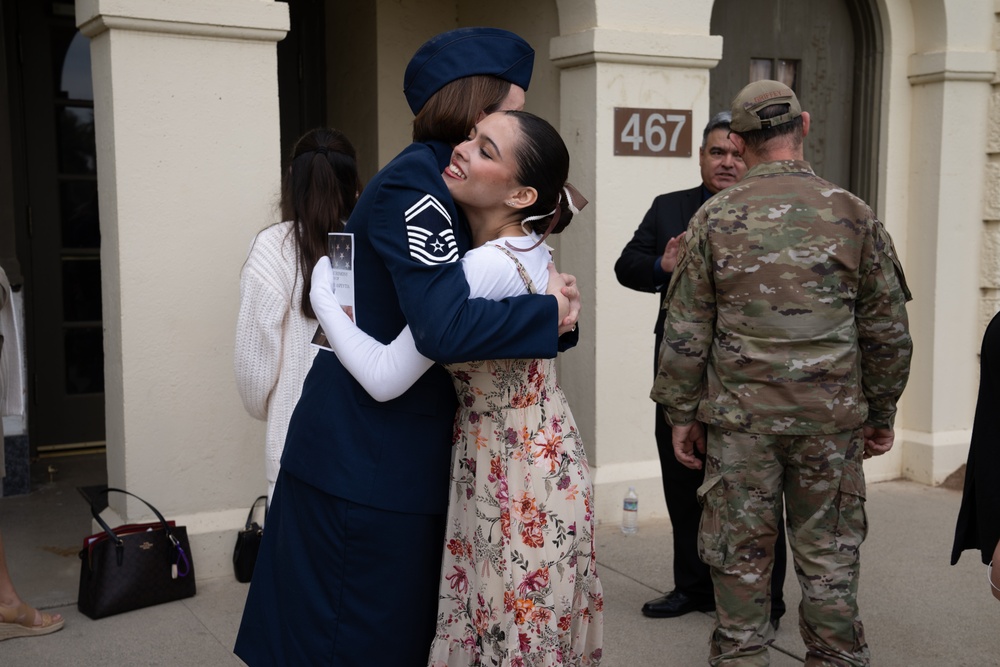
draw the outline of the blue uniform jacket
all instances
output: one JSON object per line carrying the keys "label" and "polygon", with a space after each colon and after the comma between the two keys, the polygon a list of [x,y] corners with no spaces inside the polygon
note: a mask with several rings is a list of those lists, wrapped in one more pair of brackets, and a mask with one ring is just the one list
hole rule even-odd
{"label": "blue uniform jacket", "polygon": [[[419,350],[426,356],[442,363],[494,358],[551,358],[557,354],[557,301],[546,295],[524,295],[500,302],[469,298],[469,288],[458,259],[470,247],[470,234],[447,191],[441,173],[450,160],[451,148],[443,143],[413,143],[376,175],[363,193],[345,229],[354,234],[356,315],[359,328],[387,344],[409,323]],[[381,404],[369,396],[330,352],[320,350],[305,381],[303,391],[290,422],[281,463],[283,471],[330,494],[379,509],[418,513],[444,513],[447,507],[453,422],[457,404],[451,380],[445,369],[435,365],[400,397]]]}

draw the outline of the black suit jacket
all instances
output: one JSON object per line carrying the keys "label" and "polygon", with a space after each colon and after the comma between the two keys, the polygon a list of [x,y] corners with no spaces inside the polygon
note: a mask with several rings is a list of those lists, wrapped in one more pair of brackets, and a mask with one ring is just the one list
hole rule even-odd
{"label": "black suit jacket", "polygon": [[665,312],[662,307],[669,281],[669,274],[662,284],[658,284],[653,267],[654,261],[662,255],[668,241],[687,229],[689,221],[703,202],[703,189],[700,185],[692,189],[668,193],[656,197],[632,238],[623,250],[615,265],[615,272],[618,280],[623,286],[640,291],[661,293],[660,306],[654,330],[658,349],[662,334]]}
{"label": "black suit jacket", "polygon": [[[1000,414],[996,407],[1000,398],[1000,312],[991,320],[983,338],[980,361],[980,383],[966,472],[962,501],[958,517],[951,559],[952,566],[957,563],[963,550],[980,549],[983,564],[988,564],[1000,539],[1000,486],[997,475],[1000,465]],[[1000,563],[994,563],[994,568],[1000,567]]]}

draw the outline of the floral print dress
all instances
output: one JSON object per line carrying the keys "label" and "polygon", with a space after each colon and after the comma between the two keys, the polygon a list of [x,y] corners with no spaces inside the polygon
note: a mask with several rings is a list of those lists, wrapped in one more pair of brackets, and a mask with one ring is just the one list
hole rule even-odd
{"label": "floral print dress", "polygon": [[[523,359],[472,362],[447,366],[457,389],[460,407],[456,415],[450,498],[436,631],[429,658],[430,667],[486,666],[543,667],[561,665],[594,667],[601,663],[603,626],[603,596],[595,559],[593,490],[583,444],[563,392],[556,383],[554,360]],[[535,289],[520,263],[512,256],[530,293]]]}

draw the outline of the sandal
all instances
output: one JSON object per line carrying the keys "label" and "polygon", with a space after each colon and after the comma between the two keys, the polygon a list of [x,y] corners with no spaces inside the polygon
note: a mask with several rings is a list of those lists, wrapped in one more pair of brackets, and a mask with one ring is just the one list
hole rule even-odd
{"label": "sandal", "polygon": [[[49,634],[60,630],[66,621],[60,616],[39,611],[22,602],[18,607],[6,607],[0,606],[0,641],[18,637],[37,636]],[[36,622],[40,619],[40,623]]]}

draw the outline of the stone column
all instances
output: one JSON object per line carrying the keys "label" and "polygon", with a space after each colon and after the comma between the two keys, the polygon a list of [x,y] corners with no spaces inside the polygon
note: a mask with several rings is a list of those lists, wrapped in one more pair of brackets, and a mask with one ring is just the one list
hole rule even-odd
{"label": "stone column", "polygon": [[914,342],[914,360],[897,427],[901,424],[903,476],[928,484],[939,484],[966,460],[976,400],[977,356],[981,340],[981,298],[975,288],[981,284],[979,262],[982,240],[987,122],[991,81],[996,73],[995,52],[970,50],[977,34],[962,30],[960,47],[954,36],[943,47],[936,39],[931,48],[910,55],[908,72],[912,101],[909,220],[905,261],[908,281],[915,300],[909,306],[910,324]]}
{"label": "stone column", "polygon": [[[255,232],[277,219],[275,205],[281,181],[276,46],[288,29],[288,6],[283,3],[255,0],[76,0],[77,25],[91,39],[102,243],[102,291],[104,312],[108,479],[111,486],[124,488],[149,500],[168,517],[188,526],[199,578],[231,572],[232,533],[244,521],[249,502],[266,488],[263,475],[263,426],[245,414],[235,388],[232,353],[239,299],[239,272]],[[115,496],[111,504],[124,521],[149,520],[143,505]]]}
{"label": "stone column", "polygon": [[[630,484],[637,487],[641,517],[666,514],[654,434],[654,404],[648,397],[653,379],[653,328],[659,303],[657,295],[639,293],[619,286],[613,271],[614,262],[656,195],[695,186],[700,180],[697,158],[700,133],[708,119],[709,70],[721,59],[722,38],[708,35],[711,3],[660,2],[652,3],[599,0],[593,3],[559,2],[560,35],[550,42],[550,57],[561,70],[560,130],[574,158],[572,180],[593,202],[560,242],[560,258],[565,267],[592,267],[592,271],[576,271],[586,300],[581,324],[583,333],[579,347],[565,355],[559,374],[586,442],[596,488],[597,518],[604,523],[620,521],[622,499]],[[614,107],[692,110],[692,156],[688,158],[626,157],[614,155]]]}
{"label": "stone column", "polygon": [[[983,334],[992,317],[1000,310],[1000,70],[991,82],[987,132],[987,159],[985,179],[984,214],[984,242],[982,248],[982,267],[980,284],[982,291],[979,334]],[[994,49],[1000,50],[1000,4],[995,9]]]}

